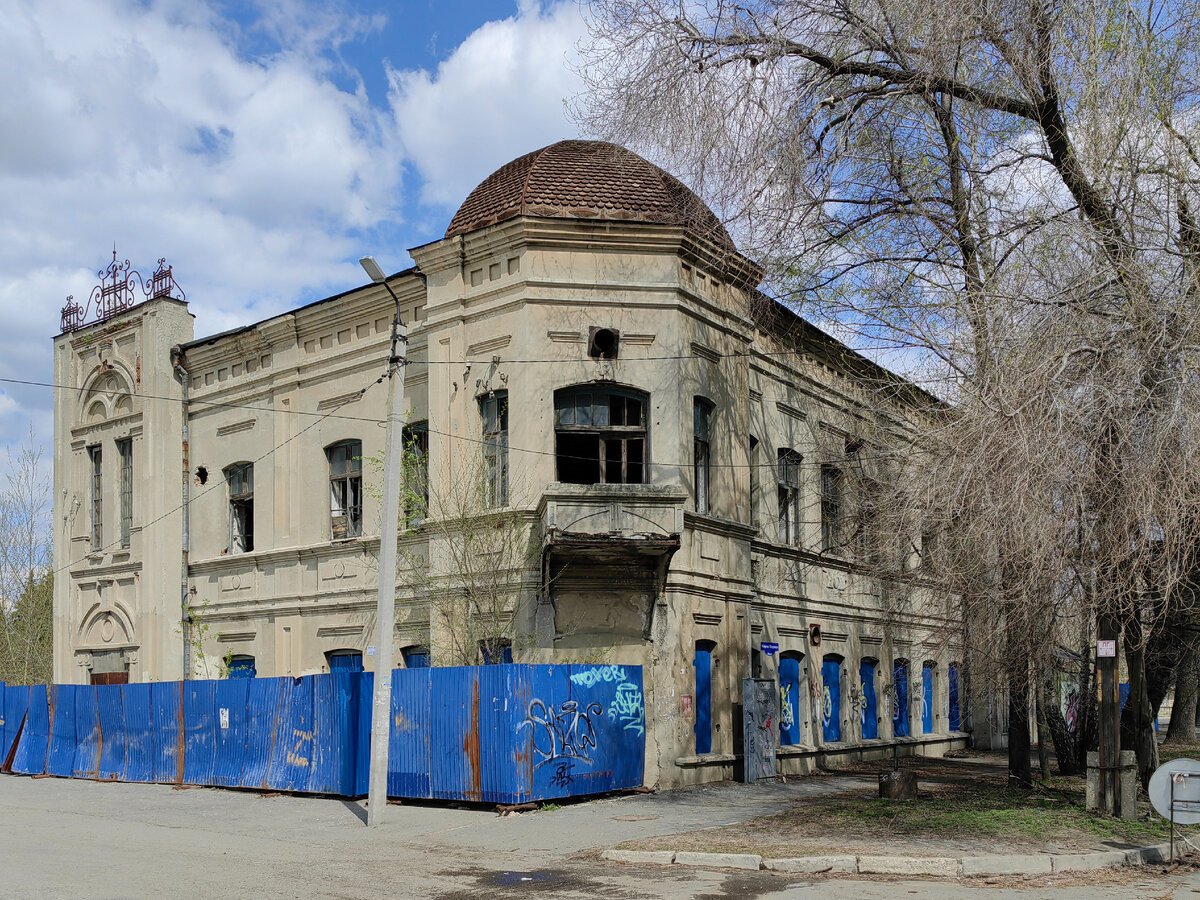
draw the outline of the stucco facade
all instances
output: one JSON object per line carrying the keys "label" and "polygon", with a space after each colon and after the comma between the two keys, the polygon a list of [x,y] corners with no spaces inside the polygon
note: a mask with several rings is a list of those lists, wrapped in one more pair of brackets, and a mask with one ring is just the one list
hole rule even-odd
{"label": "stucco facade", "polygon": [[[853,540],[833,540],[833,523],[856,518],[854,477],[872,473],[873,447],[911,443],[919,432],[919,412],[898,389],[884,410],[863,384],[890,376],[755,292],[760,273],[708,219],[669,215],[671,203],[698,201],[665,175],[664,213],[526,202],[490,216],[477,188],[443,239],[410,251],[417,267],[390,277],[407,331],[405,419],[419,430],[428,473],[429,513],[403,536],[404,560],[424,566],[424,584],[453,584],[453,530],[437,525],[440,496],[478,474],[482,454],[504,490],[484,492],[483,506],[506,509],[534,552],[505,576],[512,596],[504,634],[518,662],[591,661],[644,666],[648,782],[665,786],[731,777],[740,751],[740,681],[752,673],[784,682],[780,771],[805,772],[824,754],[889,753],[893,740],[939,753],[965,738],[951,727],[950,681],[957,668],[953,625],[930,613],[889,614],[889,589],[861,569]],[[369,284],[229,333],[195,340],[186,303],[163,296],[55,339],[56,381],[73,387],[57,396],[55,462],[56,566],[69,568],[55,585],[56,680],[77,683],[102,670],[141,681],[218,676],[232,660],[249,661],[259,676],[321,673],[345,650],[372,666],[380,474],[370,461],[383,453],[386,386],[374,383],[385,369],[394,304],[384,285]],[[395,637],[396,659],[438,663],[447,624],[435,614],[439,594],[401,576]],[[895,666],[907,660],[909,735],[894,738]],[[573,160],[605,146],[572,142],[556,164],[584,180]],[[873,693],[875,728],[864,727]],[[637,195],[640,180],[611,203]],[[133,489],[122,501],[122,469]]]}

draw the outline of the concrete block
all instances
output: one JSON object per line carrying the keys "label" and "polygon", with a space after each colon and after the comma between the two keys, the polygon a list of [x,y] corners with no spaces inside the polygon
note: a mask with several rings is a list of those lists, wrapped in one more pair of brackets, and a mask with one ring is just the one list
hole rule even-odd
{"label": "concrete block", "polygon": [[656,851],[646,851],[611,849],[602,852],[602,858],[611,861],[631,863],[643,863],[663,865],[669,865],[673,863],[676,855],[675,851],[668,850]]}
{"label": "concrete block", "polygon": [[[1159,845],[1144,847],[1126,851],[1126,860],[1129,865],[1136,865],[1164,862],[1170,860],[1170,842]],[[1175,851],[1177,856],[1190,849],[1183,842],[1177,840]]]}
{"label": "concrete block", "polygon": [[958,877],[960,870],[960,860],[956,858],[928,857],[859,856],[858,861],[858,870],[860,874],[886,874],[943,877]]}
{"label": "concrete block", "polygon": [[758,855],[748,854],[695,852],[680,851],[675,854],[675,864],[719,868],[730,868],[756,870],[761,869],[762,857]]}
{"label": "concrete block", "polygon": [[1126,851],[1102,851],[1084,854],[1064,855],[1055,855],[1051,857],[1052,861],[1053,872],[1078,871],[1120,866],[1126,864]]}
{"label": "concrete block", "polygon": [[1050,855],[1000,855],[998,856],[983,856],[965,857],[961,859],[963,876],[969,877],[1015,875],[1039,875],[1050,874],[1053,870]]}
{"label": "concrete block", "polygon": [[764,859],[762,863],[763,868],[774,871],[794,873],[816,874],[823,873],[853,874],[857,872],[857,858],[853,856],[835,856],[817,856],[790,858]]}

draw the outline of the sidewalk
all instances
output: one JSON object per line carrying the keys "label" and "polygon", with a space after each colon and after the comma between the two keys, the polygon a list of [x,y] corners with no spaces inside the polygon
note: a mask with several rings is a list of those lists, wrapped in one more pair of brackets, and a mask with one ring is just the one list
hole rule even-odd
{"label": "sidewalk", "polygon": [[[1082,808],[1083,778],[1053,778],[1048,788],[1033,794],[1007,791],[1007,767],[999,758],[983,756],[950,760],[903,759],[900,765],[917,773],[920,789],[917,801],[884,801],[877,798],[877,775],[888,763],[857,763],[831,776],[814,776],[775,788],[794,791],[787,805],[774,814],[745,820],[732,827],[712,827],[620,843],[601,855],[610,861],[746,869],[766,869],[779,872],[941,877],[1039,875],[1166,861],[1169,857],[1168,825],[1144,804],[1139,821],[1115,820],[1087,814]],[[1179,829],[1176,854],[1190,850]],[[747,793],[763,792],[765,785],[743,786]]]}

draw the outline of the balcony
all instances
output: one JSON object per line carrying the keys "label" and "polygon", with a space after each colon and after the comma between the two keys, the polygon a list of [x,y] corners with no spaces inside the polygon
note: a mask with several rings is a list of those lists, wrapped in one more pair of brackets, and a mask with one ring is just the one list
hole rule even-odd
{"label": "balcony", "polygon": [[679,548],[684,522],[684,505],[688,494],[677,485],[605,484],[582,485],[555,482],[548,485],[538,506],[544,527],[546,549],[556,553],[571,551],[590,556],[618,555],[627,560],[630,553],[654,557],[671,555]]}

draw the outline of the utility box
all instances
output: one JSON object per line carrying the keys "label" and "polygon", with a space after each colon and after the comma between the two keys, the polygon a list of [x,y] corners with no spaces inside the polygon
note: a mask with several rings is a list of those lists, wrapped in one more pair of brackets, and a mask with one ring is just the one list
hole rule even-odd
{"label": "utility box", "polygon": [[743,683],[743,705],[744,753],[743,782],[750,783],[765,779],[774,779],[777,775],[777,760],[776,756],[779,707],[779,693],[774,679],[744,678]]}

